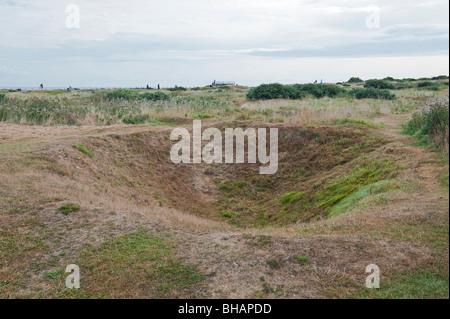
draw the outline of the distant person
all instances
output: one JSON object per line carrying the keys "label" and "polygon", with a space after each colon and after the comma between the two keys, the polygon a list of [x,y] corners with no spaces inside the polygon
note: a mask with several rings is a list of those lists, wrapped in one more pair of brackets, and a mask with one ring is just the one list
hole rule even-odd
{"label": "distant person", "polygon": [[321,78],[321,84],[320,82],[321,86],[323,84],[323,80]]}
{"label": "distant person", "polygon": [[42,82],[40,85],[40,86],[41,91],[44,87]]}
{"label": "distant person", "polygon": [[150,88],[148,84],[147,83],[146,89],[149,90]]}
{"label": "distant person", "polygon": [[160,89],[160,85],[159,83],[157,87],[158,89],[159,91]]}

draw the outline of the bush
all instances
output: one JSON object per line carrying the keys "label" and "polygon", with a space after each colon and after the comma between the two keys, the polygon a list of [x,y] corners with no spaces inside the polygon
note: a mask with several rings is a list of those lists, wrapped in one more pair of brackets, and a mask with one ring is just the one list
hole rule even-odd
{"label": "bush", "polygon": [[134,100],[139,99],[139,94],[131,90],[120,89],[115,91],[107,93],[105,97],[106,99],[111,100],[121,99],[126,100]]}
{"label": "bush", "polygon": [[296,99],[300,98],[300,94],[291,86],[287,86],[277,83],[271,84],[263,84],[250,90],[247,95],[247,98],[251,99],[264,100],[272,99],[287,98]]}
{"label": "bush", "polygon": [[446,97],[432,100],[426,105],[418,111],[414,112],[411,118],[404,126],[404,131],[406,134],[415,135],[419,137],[427,136],[435,144],[446,151],[448,154],[449,136],[449,98],[447,95]]}
{"label": "bush", "polygon": [[346,95],[346,90],[336,85],[328,85],[306,84],[284,85],[277,83],[272,84],[263,84],[255,88],[252,88],[247,95],[247,98],[263,100],[284,98],[289,99],[297,99],[310,96],[308,97],[322,98],[327,96],[332,98]]}
{"label": "bush", "polygon": [[349,95],[358,99],[377,99],[394,100],[396,99],[396,95],[391,93],[389,90],[385,89],[367,88],[368,89],[360,88],[353,88],[349,93]]}
{"label": "bush", "polygon": [[414,85],[407,81],[398,81],[400,82],[396,83],[395,88],[396,90],[407,89],[414,88]]}
{"label": "bush", "polygon": [[365,88],[386,89],[395,89],[395,86],[391,83],[387,81],[383,80],[371,79],[373,80],[370,80],[366,81]]}
{"label": "bush", "polygon": [[133,125],[140,124],[144,124],[148,122],[150,122],[151,117],[147,114],[143,115],[140,115],[130,116],[122,118],[122,122],[125,124],[135,124]]}
{"label": "bush", "polygon": [[141,95],[141,98],[144,99],[153,101],[166,100],[170,100],[169,95],[166,94],[162,92],[156,92],[154,93],[145,93]]}
{"label": "bush", "polygon": [[360,83],[364,82],[363,80],[358,77],[354,77],[350,78],[347,82],[348,83]]}
{"label": "bush", "polygon": [[439,90],[439,83],[428,81],[423,81],[425,82],[421,82],[416,86],[419,88],[428,90],[432,90],[436,91]]}
{"label": "bush", "polygon": [[187,89],[181,86],[176,86],[173,88],[168,88],[167,90],[174,92],[177,91],[187,91]]}
{"label": "bush", "polygon": [[346,94],[346,90],[336,85],[326,85],[306,84],[302,85],[297,83],[294,87],[299,93],[300,96],[311,96],[317,98],[322,98],[327,96],[332,98],[345,95]]}
{"label": "bush", "polygon": [[1,103],[4,99],[5,101],[6,94],[2,93],[0,93],[0,101]]}
{"label": "bush", "polygon": [[347,89],[334,85],[303,84],[285,85],[276,83],[274,84],[263,84],[257,87],[251,89],[247,95],[247,98],[252,99],[263,100],[284,98],[295,99],[306,97],[320,98],[327,97],[333,98],[350,96],[360,99],[366,98],[394,100],[397,97],[388,90],[384,89],[368,88],[369,89],[358,88],[348,91]]}
{"label": "bush", "polygon": [[433,77],[432,80],[445,80],[449,79],[449,77],[445,75],[441,75],[439,76]]}

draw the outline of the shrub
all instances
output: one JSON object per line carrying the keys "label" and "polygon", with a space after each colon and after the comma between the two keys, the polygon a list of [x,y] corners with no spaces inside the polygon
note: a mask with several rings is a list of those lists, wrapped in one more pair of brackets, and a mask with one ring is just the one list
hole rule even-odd
{"label": "shrub", "polygon": [[326,96],[333,98],[340,96],[345,95],[346,90],[336,85],[326,85],[306,84],[302,85],[297,83],[294,87],[297,91],[299,91],[301,96],[311,96],[317,98],[322,98]]}
{"label": "shrub", "polygon": [[175,91],[187,91],[187,89],[181,86],[176,86],[173,88],[168,88],[167,90],[174,92]]}
{"label": "shrub", "polygon": [[368,98],[373,99],[381,99],[392,100],[396,99],[396,95],[392,94],[389,90],[385,89],[367,88],[368,89],[360,88],[353,88],[349,93],[349,95],[354,97],[358,99],[364,99]]}
{"label": "shrub", "polygon": [[346,82],[349,83],[360,83],[364,82],[363,80],[358,77],[352,77]]}
{"label": "shrub", "polygon": [[366,88],[385,89],[395,89],[395,86],[391,83],[387,81],[383,80],[372,79],[372,80],[367,80],[364,86]]}
{"label": "shrub", "polygon": [[425,82],[421,82],[416,86],[419,88],[428,90],[432,90],[436,91],[439,90],[439,83],[428,81],[423,81]]}
{"label": "shrub", "polygon": [[433,77],[432,80],[445,80],[450,78],[446,75],[441,75],[439,76]]}
{"label": "shrub", "polygon": [[273,83],[271,84],[263,84],[250,90],[247,95],[247,98],[252,99],[264,100],[273,99],[286,98],[297,99],[301,97],[296,90],[292,86],[287,86],[277,83]]}
{"label": "shrub", "polygon": [[6,94],[2,93],[0,93],[0,101],[1,103],[4,99],[5,101]]}
{"label": "shrub", "polygon": [[120,89],[115,91],[107,93],[105,97],[106,99],[111,100],[119,99],[128,100],[132,100],[139,99],[139,94],[131,90]]}
{"label": "shrub", "polygon": [[162,92],[157,92],[153,93],[145,93],[140,96],[142,99],[154,101],[166,100],[170,100],[169,95],[166,94]]}
{"label": "shrub", "polygon": [[145,124],[145,123],[150,121],[150,116],[147,114],[143,115],[133,115],[126,117],[122,118],[122,122],[125,124],[135,124],[133,125],[140,124]]}

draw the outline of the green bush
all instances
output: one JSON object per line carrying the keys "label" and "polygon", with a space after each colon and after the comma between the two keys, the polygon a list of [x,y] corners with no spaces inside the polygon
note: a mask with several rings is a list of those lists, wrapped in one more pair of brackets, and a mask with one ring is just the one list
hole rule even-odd
{"label": "green bush", "polygon": [[264,100],[285,98],[286,99],[297,99],[305,97],[309,97],[322,98],[327,96],[332,98],[346,95],[346,90],[336,85],[301,84],[289,85],[284,85],[277,83],[271,84],[263,84],[257,87],[251,89],[247,95],[247,98],[252,99]]}
{"label": "green bush", "polygon": [[299,93],[300,96],[309,96],[317,98],[322,98],[327,96],[332,98],[345,95],[347,90],[336,85],[328,85],[306,84],[297,84],[293,86]]}
{"label": "green bush", "polygon": [[300,98],[299,93],[292,87],[284,85],[277,83],[273,83],[271,84],[263,84],[250,90],[247,95],[247,98],[252,99],[262,100],[275,99],[285,98],[296,99]]}
{"label": "green bush", "polygon": [[364,82],[363,80],[358,77],[352,77],[346,82],[349,83],[360,83]]}
{"label": "green bush", "polygon": [[439,83],[428,81],[423,81],[425,82],[421,82],[416,86],[421,89],[432,90],[436,91],[439,90],[440,86]]}
{"label": "green bush", "polygon": [[0,101],[1,103],[4,99],[5,101],[6,94],[2,93],[0,93]]}
{"label": "green bush", "polygon": [[115,91],[107,93],[105,97],[106,99],[111,100],[121,99],[126,100],[134,100],[139,99],[139,95],[138,93],[131,90],[120,89]]}
{"label": "green bush", "polygon": [[167,90],[174,92],[177,91],[187,91],[187,89],[181,86],[176,86],[173,88],[168,88]]}
{"label": "green bush", "polygon": [[251,89],[247,95],[247,98],[252,99],[262,100],[286,98],[287,99],[297,99],[305,97],[321,98],[328,97],[333,98],[350,96],[359,99],[367,98],[392,100],[396,99],[396,96],[386,89],[366,88],[368,89],[360,88],[355,88],[350,90],[334,85],[303,84],[285,85],[276,83],[272,84],[263,84],[257,87]]}
{"label": "green bush", "polygon": [[439,76],[433,77],[432,80],[446,80],[450,78],[446,75],[441,75]]}
{"label": "green bush", "polygon": [[169,95],[166,94],[158,91],[159,92],[151,93],[145,93],[140,96],[142,99],[154,101],[166,100],[170,100]]}
{"label": "green bush", "polygon": [[364,86],[366,88],[385,89],[395,89],[395,85],[389,82],[384,80],[373,79],[366,81],[366,82]]}
{"label": "green bush", "polygon": [[390,91],[386,89],[366,88],[367,89],[361,88],[353,88],[349,93],[349,95],[358,99],[379,99],[392,100],[396,99],[396,95],[391,93]]}

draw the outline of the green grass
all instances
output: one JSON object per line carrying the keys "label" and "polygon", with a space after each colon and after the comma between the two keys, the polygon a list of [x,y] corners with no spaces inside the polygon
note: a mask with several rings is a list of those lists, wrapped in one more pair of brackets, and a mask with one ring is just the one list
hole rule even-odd
{"label": "green grass", "polygon": [[383,193],[391,190],[395,188],[396,184],[394,181],[388,180],[381,180],[383,181],[376,182],[365,186],[361,188],[349,196],[345,198],[341,201],[329,211],[328,216],[329,218],[337,216],[350,210],[360,201],[364,198],[371,195]]}
{"label": "green grass", "polygon": [[449,277],[422,270],[417,271],[405,271],[397,274],[392,278],[385,282],[381,276],[380,289],[372,289],[362,288],[356,293],[351,296],[351,298],[365,298],[388,299],[449,299]]}
{"label": "green grass", "polygon": [[331,209],[356,192],[363,187],[377,182],[384,179],[388,179],[394,175],[397,167],[393,162],[387,159],[359,159],[355,164],[357,165],[349,175],[338,177],[327,186],[318,192],[316,196],[317,206],[318,209],[323,209],[328,214]]}
{"label": "green grass", "polygon": [[204,280],[204,275],[197,271],[195,267],[186,264],[174,256],[176,249],[176,243],[166,236],[149,234],[143,230],[138,231],[110,239],[97,247],[87,247],[80,252],[80,267],[83,271],[83,285],[78,291],[69,293],[67,297],[84,298],[110,298],[135,297],[134,293],[141,292],[137,297],[149,298],[190,297],[196,296],[192,286]]}
{"label": "green grass", "polygon": [[49,280],[55,279],[59,277],[64,274],[63,270],[61,269],[57,269],[55,270],[54,270],[45,274],[44,274],[43,278],[46,279],[51,279]]}
{"label": "green grass", "polygon": [[449,173],[446,174],[440,178],[441,185],[444,187],[449,188]]}
{"label": "green grass", "polygon": [[285,194],[284,194],[281,199],[281,203],[284,204],[288,204],[295,203],[301,200],[307,194],[304,192],[293,192]]}
{"label": "green grass", "polygon": [[371,120],[367,119],[348,118],[344,118],[344,119],[337,120],[337,124],[341,125],[350,124],[356,125],[359,126],[363,126],[373,128],[386,128],[386,126],[384,124],[375,122]]}
{"label": "green grass", "polygon": [[75,143],[73,146],[79,151],[88,156],[92,158],[94,155],[93,151],[88,148],[85,146],[79,143]]}
{"label": "green grass", "polygon": [[308,258],[304,256],[297,256],[296,255],[295,260],[302,265],[304,265],[308,262]]}
{"label": "green grass", "polygon": [[80,205],[71,203],[61,205],[58,209],[58,213],[59,212],[65,215],[69,215],[71,213],[76,212],[80,210]]}

